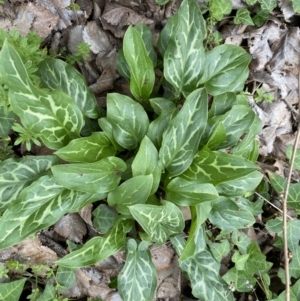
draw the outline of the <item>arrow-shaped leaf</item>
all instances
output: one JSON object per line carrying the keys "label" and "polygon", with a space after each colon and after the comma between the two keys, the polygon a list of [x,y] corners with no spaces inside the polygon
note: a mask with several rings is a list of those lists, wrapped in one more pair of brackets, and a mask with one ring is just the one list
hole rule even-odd
{"label": "arrow-shaped leaf", "polygon": [[168,127],[163,136],[162,145],[159,152],[160,166],[167,169],[171,176],[175,176],[180,174],[186,170],[190,165],[194,157],[197,152],[201,137],[205,129],[207,118],[208,102],[206,90],[202,88],[197,90],[196,90],[188,96],[180,112],[171,120]]}
{"label": "arrow-shaped leaf", "polygon": [[129,239],[127,243],[127,255],[125,264],[122,270],[119,274],[118,279],[118,291],[124,301],[141,300],[145,301],[149,301],[153,300],[154,294],[156,287],[157,280],[156,279],[156,268],[152,262],[151,255],[146,242],[142,241],[138,247],[135,240]]}
{"label": "arrow-shaped leaf", "polygon": [[163,243],[171,236],[182,232],[184,228],[184,220],[181,212],[177,206],[165,200],[163,206],[147,205],[138,205],[130,206],[129,209],[134,218],[135,218],[145,231],[150,236],[151,240],[159,244]]}

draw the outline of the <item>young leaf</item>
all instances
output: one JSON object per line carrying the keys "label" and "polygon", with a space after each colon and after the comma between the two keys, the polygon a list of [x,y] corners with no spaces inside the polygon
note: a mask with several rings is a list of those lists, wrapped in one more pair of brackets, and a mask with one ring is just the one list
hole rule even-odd
{"label": "young leaf", "polygon": [[44,290],[40,296],[38,297],[37,301],[53,301],[55,299],[56,295],[56,289],[53,285],[47,284]]}
{"label": "young leaf", "polygon": [[53,166],[52,171],[55,178],[60,184],[69,189],[73,189],[84,192],[91,193],[105,193],[115,189],[118,185],[121,178],[121,172],[126,171],[126,165],[124,161],[116,157],[107,157],[97,162],[91,163],[78,163],[61,165]]}
{"label": "young leaf", "polygon": [[270,12],[275,8],[277,7],[277,1],[275,0],[258,0],[259,4],[260,2],[261,8],[261,9],[266,11]]}
{"label": "young leaf", "polygon": [[68,145],[62,148],[55,152],[55,155],[66,161],[71,162],[82,162],[91,163],[102,159],[110,156],[114,156],[117,150],[113,146],[108,138],[105,133],[97,132],[93,132],[91,136],[87,137],[80,138],[72,140]]}
{"label": "young leaf", "polygon": [[210,3],[209,10],[210,8],[211,17],[219,21],[222,20],[225,14],[230,14],[232,7],[231,1],[227,0],[210,0],[209,5]]}
{"label": "young leaf", "polygon": [[242,24],[254,26],[254,24],[251,18],[249,10],[245,8],[241,8],[237,10],[236,15],[234,19],[234,23],[237,24]]}
{"label": "young leaf", "polygon": [[62,216],[68,212],[77,212],[84,206],[92,202],[105,198],[107,194],[90,194],[72,190],[65,189],[52,178],[48,176],[43,176],[22,191],[17,200],[12,203],[4,213],[0,220],[0,227],[2,230],[2,235],[0,239],[0,249],[3,249],[13,245],[21,241],[30,235],[42,229],[49,227],[59,220]]}
{"label": "young leaf", "polygon": [[211,183],[215,185],[225,182],[235,180],[243,176],[245,176],[258,169],[257,165],[243,158],[218,151],[201,150],[195,157],[193,162],[189,168],[180,177],[191,181],[196,180],[200,183]]}
{"label": "young leaf", "polygon": [[130,238],[127,243],[127,255],[125,264],[118,276],[118,291],[123,301],[128,301],[137,300],[152,301],[154,296],[155,291],[157,282],[156,277],[156,269],[153,263],[152,264],[151,254],[148,248],[148,244],[142,240],[138,247],[136,241]]}
{"label": "young leaf", "polygon": [[104,204],[100,204],[92,213],[93,217],[93,226],[101,233],[106,234],[112,227],[118,215],[115,211],[111,210],[108,206]]}
{"label": "young leaf", "polygon": [[23,291],[23,288],[26,281],[26,278],[22,278],[22,279],[14,281],[7,283],[0,283],[0,300],[11,301],[12,301],[21,300],[19,299]]}
{"label": "young leaf", "polygon": [[163,98],[153,98],[149,100],[151,106],[156,114],[160,115],[164,112],[169,110],[173,110],[176,109],[175,103],[167,99]]}
{"label": "young leaf", "polygon": [[81,248],[71,253],[57,261],[57,264],[61,266],[73,268],[78,268],[86,266],[95,264],[105,259],[119,251],[124,245],[126,240],[126,234],[131,228],[132,224],[132,220],[124,220],[119,219],[115,226],[103,237],[95,237],[90,240]]}
{"label": "young leaf", "polygon": [[168,185],[166,191],[168,199],[174,203],[179,206],[194,206],[200,203],[205,202],[212,201],[218,198],[218,192],[212,184],[200,184],[196,182],[192,182],[176,177]]}
{"label": "young leaf", "polygon": [[51,93],[38,89],[32,84],[29,78],[25,67],[20,57],[14,48],[6,42],[5,42],[0,53],[0,73],[10,89],[9,96],[11,106],[15,114],[18,115],[23,125],[35,134],[39,134],[44,144],[51,149],[58,149],[64,146],[71,140],[78,137],[81,129],[84,123],[82,114],[79,108],[70,97],[60,90],[56,90]]}
{"label": "young leaf", "polygon": [[16,200],[20,192],[26,187],[36,180],[41,176],[54,165],[59,163],[58,157],[53,156],[27,156],[20,159],[13,159],[15,158],[8,159],[0,163],[0,210],[6,209],[12,202]]}
{"label": "young leaf", "polygon": [[203,45],[203,40],[205,37],[205,23],[199,7],[195,0],[184,0],[180,6],[178,13],[176,30],[172,31],[172,36],[170,36],[168,46],[164,54],[164,75],[167,81],[172,84],[175,89],[178,97],[182,93],[186,96],[198,87],[199,79],[203,72],[203,68],[205,60],[205,53]]}
{"label": "young leaf", "polygon": [[132,163],[132,173],[133,177],[140,175],[153,175],[153,185],[150,194],[152,194],[156,192],[158,188],[160,182],[161,174],[161,170],[158,165],[158,152],[154,145],[149,138],[145,136],[142,141],[140,145],[139,149]]}
{"label": "young leaf", "polygon": [[113,134],[114,139],[123,147],[130,150],[136,148],[138,144],[142,139],[145,135],[148,129],[149,124],[149,120],[147,115],[144,109],[141,105],[130,98],[126,96],[115,93],[110,93],[107,97],[107,120],[112,124]]}
{"label": "young leaf", "polygon": [[154,71],[153,64],[147,53],[144,42],[137,30],[130,26],[127,30],[124,36],[123,45],[123,50],[125,58],[129,66],[130,72],[130,90],[134,97],[138,100],[147,100],[151,93],[154,85],[155,77]]}
{"label": "young leaf", "polygon": [[140,204],[128,207],[130,211],[133,216],[138,222],[149,236],[150,236],[151,240],[159,244],[163,243],[171,236],[182,232],[184,228],[184,219],[182,214],[178,207],[170,202],[164,200],[164,204],[161,206],[148,205]]}
{"label": "young leaf", "polygon": [[214,225],[223,230],[232,231],[236,229],[246,228],[252,225],[256,221],[252,213],[240,207],[231,199],[223,197],[221,197],[214,202],[209,218],[210,222]]}
{"label": "young leaf", "polygon": [[68,268],[61,266],[57,268],[56,275],[56,280],[62,290],[66,290],[70,288],[74,285],[76,280],[76,276],[74,270],[75,269]]}
{"label": "young leaf", "polygon": [[147,200],[150,194],[151,189],[153,185],[153,178],[152,174],[148,175],[144,175],[136,176],[128,180],[123,183],[118,187],[109,193],[107,200],[110,206],[116,205],[118,212],[125,215],[129,215],[130,213],[128,207],[135,204],[144,204]]}
{"label": "young leaf", "polygon": [[39,71],[42,83],[45,87],[53,90],[58,89],[62,90],[72,98],[81,110],[83,114],[90,118],[98,118],[98,113],[96,99],[92,91],[88,87],[82,74],[81,74],[72,66],[61,60],[49,57],[43,60],[39,66]]}
{"label": "young leaf", "polygon": [[203,132],[204,132],[207,120],[207,114],[208,102],[206,90],[202,88],[191,93],[187,98],[181,110],[170,122],[168,127],[163,136],[162,145],[159,152],[159,164],[162,168],[166,168],[170,174],[170,176],[175,176],[180,174],[186,170],[190,165],[194,157],[198,150],[199,143]]}
{"label": "young leaf", "polygon": [[[298,210],[300,210],[299,194],[300,194],[300,183],[292,183],[291,182],[288,196],[287,205]],[[272,186],[278,194],[282,193],[285,189],[286,184],[286,180],[280,176],[274,173],[269,173],[269,176]]]}
{"label": "young leaf", "polygon": [[247,78],[249,73],[248,69],[248,65],[252,58],[247,52],[240,47],[233,45],[224,44],[216,47],[212,50],[207,53],[206,56],[204,68],[204,73],[200,81],[200,84],[204,84],[207,90],[208,94],[216,95],[228,92],[237,92],[242,91],[245,82]]}

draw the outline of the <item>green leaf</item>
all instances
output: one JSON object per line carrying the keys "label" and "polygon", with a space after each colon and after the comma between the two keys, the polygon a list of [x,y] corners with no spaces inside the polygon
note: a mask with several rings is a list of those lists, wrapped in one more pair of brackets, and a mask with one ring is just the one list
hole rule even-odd
{"label": "green leaf", "polygon": [[231,249],[231,248],[230,244],[228,240],[225,240],[220,243],[211,243],[209,247],[213,255],[219,263],[226,255],[228,255]]}
{"label": "green leaf", "polygon": [[234,23],[237,24],[241,24],[241,23],[245,25],[250,25],[254,26],[254,24],[251,18],[249,10],[245,8],[241,8],[237,10],[236,15],[234,19]]}
{"label": "green leaf", "polygon": [[93,93],[89,88],[86,83],[85,79],[82,74],[77,71],[73,66],[59,59],[49,57],[43,60],[39,66],[39,72],[42,84],[47,88],[54,90],[57,89],[62,90],[74,100],[83,113],[85,115],[90,118],[97,118],[98,116],[97,104],[96,99]]}
{"label": "green leaf", "polygon": [[234,300],[232,294],[228,289],[228,287],[219,275],[220,263],[216,261],[209,251],[203,250],[196,253],[192,256],[185,260],[180,262],[180,267],[181,269],[191,281],[192,291],[193,296],[202,300],[226,301],[230,301]]}
{"label": "green leaf", "polygon": [[25,127],[31,130],[33,134],[39,135],[46,146],[52,149],[58,149],[64,146],[71,140],[78,137],[81,129],[84,123],[82,114],[79,108],[70,97],[60,90],[56,90],[52,92],[46,92],[35,87],[31,82],[29,78],[25,67],[20,57],[14,48],[6,42],[5,42],[0,53],[0,73],[10,89],[9,94],[10,103],[13,111],[18,116]]}
{"label": "green leaf", "polygon": [[206,90],[202,88],[197,90],[196,90],[188,96],[182,108],[179,112],[170,122],[168,127],[163,136],[162,146],[159,151],[159,164],[162,168],[166,168],[170,174],[170,176],[175,176],[180,174],[186,170],[190,165],[194,157],[197,152],[201,137],[205,129],[207,118],[207,112],[208,102]]}
{"label": "green leaf", "polygon": [[[296,155],[294,163],[294,168],[300,170],[300,150],[296,150]],[[293,145],[288,145],[287,149],[286,150],[286,155],[289,160],[289,164],[292,156],[293,149]]]}
{"label": "green leaf", "polygon": [[264,10],[260,8],[256,13],[256,14],[253,18],[253,20],[255,24],[257,27],[261,27],[268,19],[270,16],[270,15],[269,11],[265,10]]}
{"label": "green leaf", "polygon": [[107,157],[97,162],[91,163],[78,163],[52,166],[52,172],[55,178],[60,184],[69,189],[73,189],[84,192],[91,193],[105,193],[115,189],[118,185],[121,177],[120,173],[126,170],[126,165],[124,161],[116,157]]}
{"label": "green leaf", "polygon": [[101,233],[102,233],[106,234],[112,227],[118,215],[117,213],[110,209],[107,205],[103,204],[101,204],[92,212],[93,218],[93,226]]}
{"label": "green leaf", "polygon": [[292,6],[295,13],[300,13],[300,1],[298,0],[292,0]]}
{"label": "green leaf", "polygon": [[244,270],[237,270],[236,267],[232,267],[223,277],[223,278],[232,288],[233,289],[239,292],[248,292],[253,291],[253,287],[255,287],[256,283],[256,279],[255,279],[247,274]]}
{"label": "green leaf", "polygon": [[243,255],[242,256],[239,252],[235,252],[232,257],[231,259],[235,264],[235,268],[238,270],[244,270],[245,268],[245,264],[249,257],[249,254]]}
{"label": "green leaf", "polygon": [[168,199],[174,203],[179,206],[194,206],[200,203],[213,201],[218,198],[218,194],[213,184],[202,184],[200,183],[187,181],[183,179],[176,177],[168,185],[166,191]]}
{"label": "green leaf", "polygon": [[161,174],[161,170],[158,165],[158,152],[154,145],[149,138],[145,136],[142,141],[140,145],[139,149],[132,163],[132,173],[133,177],[141,175],[153,175],[153,183],[150,194],[152,194],[156,192],[158,188],[160,182]]}
{"label": "green leaf", "polygon": [[26,281],[26,278],[22,278],[22,279],[14,281],[7,283],[0,283],[0,298],[1,300],[10,301],[14,301],[19,300],[20,297],[23,291],[23,288]]}
{"label": "green leaf", "polygon": [[141,204],[128,207],[131,213],[145,231],[151,238],[151,240],[159,244],[164,243],[170,236],[181,233],[184,228],[184,221],[183,216],[181,212],[177,206],[165,200],[162,206],[147,205]]}
{"label": "green leaf", "polygon": [[93,132],[91,136],[87,137],[80,138],[72,140],[68,145],[62,148],[55,152],[55,155],[66,161],[73,162],[82,162],[91,163],[102,159],[111,156],[115,156],[116,150],[108,138],[105,133],[97,132]]}
{"label": "green leaf", "polygon": [[270,12],[275,8],[277,7],[277,1],[275,0],[258,0],[259,4],[260,2],[261,8],[261,9],[266,11]]}
{"label": "green leaf", "polygon": [[29,186],[22,190],[17,200],[12,203],[4,213],[0,220],[0,226],[2,230],[2,235],[0,239],[0,249],[3,249],[13,245],[21,241],[30,235],[42,229],[49,227],[59,220],[62,216],[68,212],[77,212],[84,206],[97,200],[100,200],[106,197],[106,194],[90,194],[72,190],[65,189],[52,178],[48,176],[43,176]]}
{"label": "green leaf", "polygon": [[258,169],[257,165],[243,158],[218,151],[201,150],[195,157],[193,162],[187,171],[183,173],[180,177],[190,181],[196,180],[200,183],[211,183],[215,185],[222,183],[231,181],[250,174]]}
{"label": "green leaf", "polygon": [[58,157],[53,156],[27,156],[20,159],[13,159],[15,158],[8,159],[0,163],[0,210],[3,210],[7,208],[9,204],[16,200],[20,192],[26,187],[36,180],[41,176],[54,165],[59,163]]}
{"label": "green leaf", "polygon": [[42,294],[38,297],[37,301],[53,301],[55,299],[56,293],[56,288],[52,285],[46,284],[46,286]]}
{"label": "green leaf", "polygon": [[121,76],[123,76],[129,83],[130,79],[130,72],[129,67],[125,58],[124,54],[123,49],[120,49],[117,54],[117,69]]}
{"label": "green leaf", "polygon": [[[290,301],[298,301],[300,298],[300,278],[295,284],[291,286],[290,291],[290,297],[289,295]],[[286,295],[286,291],[284,291],[275,299],[270,300],[273,301],[283,301],[287,300]]]}
{"label": "green leaf", "polygon": [[236,179],[225,182],[219,184],[215,187],[217,191],[220,195],[233,197],[234,196],[243,196],[247,194],[248,193],[253,193],[261,181],[263,177],[263,173],[256,171],[255,171],[247,175],[243,176],[242,176]]}
{"label": "green leaf", "polygon": [[249,72],[248,65],[252,58],[245,50],[238,46],[225,44],[216,47],[212,50],[207,53],[204,68],[204,72],[199,84],[204,84],[207,90],[208,94],[217,95],[228,92],[238,92],[243,90],[245,81],[248,77]]}
{"label": "green leaf", "polygon": [[111,122],[108,121],[107,118],[103,118],[105,117],[98,119],[98,123],[100,127],[109,139],[111,143],[114,147],[116,149],[119,151],[123,151],[125,149],[119,145],[116,141],[113,136],[113,128]]}
{"label": "green leaf", "polygon": [[212,224],[223,230],[232,231],[236,229],[246,228],[252,225],[256,221],[252,213],[240,207],[231,199],[220,196],[218,200],[214,201],[212,209],[210,213],[209,219]]}
{"label": "green leaf", "polygon": [[164,133],[166,129],[168,124],[171,120],[171,119],[175,117],[178,111],[177,109],[172,109],[174,110],[168,110],[164,111],[154,120],[150,123],[148,130],[147,135],[153,143],[157,149],[159,149],[161,145],[163,137],[163,133]]}
{"label": "green leaf", "polygon": [[149,100],[151,106],[156,114],[160,115],[166,111],[172,110],[176,109],[175,103],[167,99],[163,98],[153,98]]}
{"label": "green leaf", "polygon": [[143,40],[141,36],[137,30],[131,26],[127,30],[124,36],[123,45],[123,50],[125,58],[129,66],[130,72],[130,88],[131,92],[136,99],[140,101],[148,99],[152,91],[154,85],[155,79],[153,64],[147,53],[145,45]]}
{"label": "green leaf", "polygon": [[136,240],[129,239],[127,243],[127,252],[126,261],[124,266],[118,276],[118,291],[123,301],[141,300],[146,301],[152,301],[153,299],[157,283],[156,276],[156,269],[152,261],[150,252],[148,249],[148,244],[143,241],[137,246]]}
{"label": "green leaf", "polygon": [[[298,210],[300,210],[299,194],[300,194],[300,183],[291,183],[290,186],[288,196],[287,205]],[[282,193],[285,189],[286,185],[286,180],[280,176],[274,173],[269,173],[269,176],[272,186],[278,194]]]}
{"label": "green leaf", "polygon": [[142,139],[145,135],[148,129],[149,124],[149,120],[147,115],[144,109],[141,105],[130,98],[124,95],[119,94],[115,93],[110,93],[107,97],[107,120],[112,124],[113,134],[114,139],[123,147],[130,150],[136,148],[138,144]]}
{"label": "green leaf", "polygon": [[0,137],[2,138],[7,137],[16,118],[15,114],[11,111],[10,111],[6,113],[5,110],[4,106],[0,106]]}
{"label": "green leaf", "polygon": [[170,40],[175,34],[177,29],[178,21],[178,14],[174,15],[170,18],[165,26],[162,30],[159,36],[159,38],[157,44],[159,50],[162,56],[164,56],[166,50],[169,44]]}
{"label": "green leaf", "polygon": [[170,36],[167,47],[164,54],[164,75],[166,80],[175,88],[177,96],[179,96],[181,92],[186,96],[197,88],[199,83],[199,79],[203,72],[203,68],[205,60],[205,53],[203,45],[203,40],[205,37],[205,22],[199,7],[195,0],[184,0],[180,6],[176,20],[177,23],[176,30],[171,23],[172,36]]}
{"label": "green leaf", "polygon": [[155,68],[157,61],[157,56],[153,46],[153,42],[151,30],[150,31],[149,27],[144,24],[139,24],[134,27],[141,37],[144,43],[148,57],[150,58]]}
{"label": "green leaf", "polygon": [[218,148],[220,144],[222,144],[226,138],[226,130],[222,122],[219,122],[216,127],[215,127],[213,132],[210,136],[209,140],[207,141],[206,145],[210,150],[214,150]]}
{"label": "green leaf", "polygon": [[209,8],[211,15],[212,18],[217,20],[220,21],[223,19],[224,15],[229,14],[231,14],[230,13],[232,9],[232,5],[231,1],[227,0],[210,0],[209,4]]}
{"label": "green leaf", "polygon": [[125,220],[119,219],[116,223],[114,227],[103,237],[95,237],[90,240],[81,248],[71,253],[57,261],[57,265],[73,268],[78,268],[86,266],[95,264],[105,259],[119,251],[124,245],[126,240],[126,234],[131,228],[132,224],[132,220]]}
{"label": "green leaf", "polygon": [[160,5],[163,5],[171,1],[172,0],[155,0],[156,3]]}
{"label": "green leaf", "polygon": [[56,275],[56,280],[62,290],[66,290],[70,288],[74,285],[76,280],[76,276],[74,270],[75,269],[68,268],[61,266],[57,268]]}
{"label": "green leaf", "polygon": [[130,215],[129,206],[137,204],[144,204],[147,200],[150,194],[151,189],[153,185],[153,177],[150,173],[150,175],[144,175],[136,176],[128,180],[123,183],[118,187],[109,193],[107,200],[110,206],[116,205],[118,212],[125,215]]}
{"label": "green leaf", "polygon": [[251,242],[250,238],[243,232],[241,231],[243,230],[237,230],[237,229],[233,231],[231,235],[232,243],[237,246],[239,250],[242,254],[246,254],[247,253],[247,249]]}
{"label": "green leaf", "polygon": [[208,116],[211,117],[224,114],[231,109],[233,105],[237,104],[237,97],[235,93],[230,92],[226,93],[225,91],[225,93],[214,96],[213,101],[213,102],[211,105]]}

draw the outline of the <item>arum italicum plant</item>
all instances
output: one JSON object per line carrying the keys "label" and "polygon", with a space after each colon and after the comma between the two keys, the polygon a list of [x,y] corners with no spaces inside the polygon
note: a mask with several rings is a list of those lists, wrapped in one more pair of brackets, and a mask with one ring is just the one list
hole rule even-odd
{"label": "arum italicum plant", "polygon": [[[129,81],[132,97],[115,93],[107,94],[107,116],[100,118],[95,98],[82,77],[73,67],[62,61],[49,57],[40,63],[39,72],[42,88],[33,84],[17,51],[6,41],[0,53],[0,73],[9,89],[9,106],[24,128],[30,129],[32,137],[38,136],[45,146],[56,151],[52,156],[29,156],[19,159],[7,159],[0,164],[0,207],[3,213],[0,222],[1,233],[0,242],[1,249],[14,245],[34,233],[52,225],[67,213],[76,212],[86,205],[101,200],[101,208],[106,208],[99,219],[108,225],[101,235],[91,239],[81,248],[58,260],[57,265],[74,269],[100,262],[125,247],[128,259],[118,278],[118,290],[123,300],[153,300],[156,288],[156,273],[148,248],[149,243],[163,244],[169,239],[180,257],[179,262],[181,270],[190,281],[193,295],[202,300],[235,300],[230,289],[242,292],[250,291],[249,283],[255,287],[258,276],[268,295],[268,274],[271,264],[266,261],[256,242],[252,242],[240,229],[251,226],[255,220],[254,216],[262,212],[262,202],[250,198],[263,178],[255,162],[258,156],[258,145],[255,137],[261,128],[261,123],[241,93],[248,75],[248,65],[252,57],[239,46],[221,45],[207,52],[203,45],[206,35],[206,26],[196,0],[184,0],[177,14],[170,18],[160,35],[157,46],[163,61],[163,78],[157,81],[163,84],[159,88],[155,83],[155,69],[158,65],[150,31],[144,24],[128,28],[124,38],[123,48],[118,55],[118,71]],[[189,206],[192,214],[192,224],[186,241],[183,235],[185,223],[180,207]],[[221,259],[234,249],[232,260],[234,264],[222,278],[219,273]],[[206,227],[208,221],[221,232],[216,239]],[[130,231],[139,224],[141,230],[136,238],[130,238]],[[87,125],[96,121],[99,125],[98,130],[92,130]],[[61,158],[69,164],[60,164]]]}

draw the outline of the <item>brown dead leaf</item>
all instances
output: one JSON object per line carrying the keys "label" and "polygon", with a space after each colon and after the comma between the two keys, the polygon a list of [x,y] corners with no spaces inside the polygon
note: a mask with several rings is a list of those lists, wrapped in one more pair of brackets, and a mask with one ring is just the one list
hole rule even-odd
{"label": "brown dead leaf", "polygon": [[54,230],[60,235],[65,238],[75,242],[78,243],[82,243],[83,236],[87,234],[87,229],[85,223],[78,213],[71,213],[62,217],[54,226]]}
{"label": "brown dead leaf", "polygon": [[35,239],[27,238],[20,243],[15,246],[16,251],[14,252],[17,254],[28,261],[31,264],[40,264],[53,265],[56,260],[58,259],[56,253],[47,247],[42,245],[37,237],[33,238]]}
{"label": "brown dead leaf", "polygon": [[87,23],[87,24],[83,29],[82,37],[83,37],[84,42],[85,42],[90,45],[90,50],[94,53],[96,54],[101,53],[105,55],[109,53],[112,49],[113,47],[110,41],[110,39],[108,33],[101,28],[95,21],[92,21]]}
{"label": "brown dead leaf", "polygon": [[99,94],[105,91],[112,89],[114,86],[114,82],[116,78],[116,73],[109,68],[106,68],[102,73],[100,77],[97,81],[97,82],[89,86],[90,88],[95,94]]}
{"label": "brown dead leaf", "polygon": [[133,10],[129,8],[120,5],[107,3],[105,7],[104,11],[100,19],[101,19],[102,25],[105,30],[109,30],[113,33],[115,37],[119,38],[123,37],[128,26],[132,25],[136,25],[142,23],[150,26],[154,24],[154,21],[145,17],[140,15]]}

